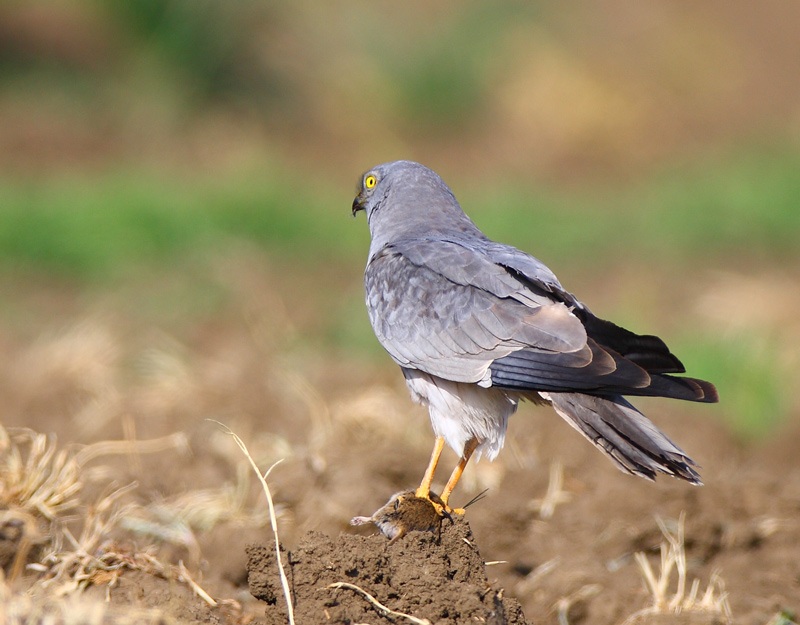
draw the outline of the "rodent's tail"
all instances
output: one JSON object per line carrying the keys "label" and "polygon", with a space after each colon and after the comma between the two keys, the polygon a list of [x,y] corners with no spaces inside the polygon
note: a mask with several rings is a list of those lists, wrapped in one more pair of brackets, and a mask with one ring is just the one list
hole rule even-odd
{"label": "rodent's tail", "polygon": [[554,409],[572,426],[599,448],[624,472],[654,480],[657,472],[671,475],[697,485],[702,484],[700,476],[694,469],[697,465],[645,416],[621,396],[601,397],[577,393],[547,393],[541,392],[540,396],[551,404]]}

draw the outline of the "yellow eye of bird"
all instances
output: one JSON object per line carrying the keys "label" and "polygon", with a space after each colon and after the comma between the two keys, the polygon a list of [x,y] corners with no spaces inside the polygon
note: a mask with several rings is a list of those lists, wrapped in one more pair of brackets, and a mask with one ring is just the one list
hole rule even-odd
{"label": "yellow eye of bird", "polygon": [[377,178],[374,175],[370,174],[365,177],[364,181],[364,185],[366,189],[371,189],[375,187],[377,182]]}

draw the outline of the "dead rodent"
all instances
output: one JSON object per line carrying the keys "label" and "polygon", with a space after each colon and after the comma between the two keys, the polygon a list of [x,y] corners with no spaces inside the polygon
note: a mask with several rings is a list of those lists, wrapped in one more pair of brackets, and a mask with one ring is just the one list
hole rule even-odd
{"label": "dead rodent", "polygon": [[372,522],[389,539],[391,544],[398,540],[411,531],[428,531],[435,532],[439,536],[442,522],[445,517],[437,509],[433,502],[439,503],[438,498],[435,494],[431,493],[432,501],[428,499],[417,497],[414,491],[409,490],[395,493],[385,505],[380,508],[369,517],[359,516],[352,518],[349,524],[357,526]]}

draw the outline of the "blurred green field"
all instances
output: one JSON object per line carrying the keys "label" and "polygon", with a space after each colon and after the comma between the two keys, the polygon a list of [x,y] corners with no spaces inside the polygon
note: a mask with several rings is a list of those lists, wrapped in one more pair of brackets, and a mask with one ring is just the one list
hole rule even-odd
{"label": "blurred green field", "polygon": [[[231,426],[257,454],[260,471],[281,457],[287,461],[271,475],[285,547],[311,529],[339,533],[351,518],[416,480],[429,452],[428,418],[411,404],[400,374],[369,328],[361,279],[369,242],[367,222],[349,212],[360,172],[379,162],[411,158],[439,172],[482,231],[540,257],[594,313],[640,333],[660,335],[693,375],[716,383],[722,401],[711,406],[641,397],[634,402],[699,463],[707,485],[700,491],[668,479],[653,486],[617,474],[549,410],[523,406],[497,462],[471,465],[460,488],[493,498],[468,510],[485,557],[503,559],[490,576],[543,622],[619,622],[648,600],[631,554],[656,562],[662,522],[686,517],[686,567],[693,579],[669,601],[676,622],[698,617],[678,595],[718,588],[742,622],[788,624],[795,619],[798,468],[795,448],[800,412],[800,123],[800,4],[715,0],[702,3],[556,3],[489,0],[319,3],[315,1],[137,0],[130,2],[14,0],[0,3],[0,361],[2,537],[0,598],[13,607],[30,597],[23,575],[47,597],[65,595],[64,623],[94,584],[98,600],[133,622],[139,599],[159,598],[180,616],[151,614],[153,622],[258,622],[265,613],[246,589],[245,543],[265,540],[262,514],[245,514],[248,485],[238,451],[210,420]],[[188,582],[184,561],[216,599],[238,597],[204,619],[188,586],[181,600],[174,575]],[[125,586],[137,549],[181,565],[166,576],[148,569],[139,586]],[[129,521],[128,500],[140,505],[146,527],[103,525],[104,514]],[[74,556],[96,563],[110,555],[97,579],[67,563]],[[71,499],[58,515],[38,504],[50,489]],[[95,447],[118,450],[86,467],[76,461]],[[555,517],[544,518],[547,499],[559,502]],[[76,533],[82,519],[97,532]],[[719,609],[712,621],[731,622]]]}
{"label": "blurred green field", "polygon": [[[139,266],[170,264],[215,253],[239,241],[250,242],[277,256],[291,254],[293,263],[350,262],[363,258],[367,238],[365,226],[354,224],[349,213],[353,184],[310,184],[294,172],[254,171],[221,178],[173,179],[151,172],[122,172],[91,177],[61,177],[32,181],[6,180],[0,183],[0,261],[5,270],[42,271],[88,282],[113,280]],[[752,262],[783,262],[795,258],[800,237],[800,175],[800,153],[741,153],[702,169],[674,169],[629,187],[586,187],[570,192],[551,188],[524,186],[512,180],[485,181],[479,186],[461,181],[451,182],[467,213],[491,236],[532,252],[554,266],[582,266],[603,258],[658,264],[662,262],[681,269],[728,260],[735,266]]]}

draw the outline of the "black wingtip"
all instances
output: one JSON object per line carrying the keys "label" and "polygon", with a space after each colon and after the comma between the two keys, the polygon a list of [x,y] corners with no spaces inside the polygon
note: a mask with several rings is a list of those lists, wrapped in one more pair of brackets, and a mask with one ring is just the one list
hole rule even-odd
{"label": "black wingtip", "polygon": [[675,373],[682,373],[686,371],[683,364],[669,349],[665,342],[657,336],[636,334],[612,322],[595,316],[587,310],[583,310],[578,313],[582,320],[588,335],[603,347],[613,350],[652,374]]}
{"label": "black wingtip", "polygon": [[714,384],[706,381],[698,380],[702,383],[702,387],[704,392],[704,402],[709,403],[719,403],[719,395],[717,390]]}
{"label": "black wingtip", "polygon": [[705,403],[715,403],[719,401],[717,389],[713,384],[704,380],[688,377],[681,377],[662,374],[652,376],[650,384],[643,388],[619,389],[620,393],[626,395],[651,396]]}
{"label": "black wingtip", "polygon": [[689,386],[694,392],[694,401],[706,403],[717,403],[719,399],[718,391],[713,383],[701,379],[681,377],[682,378],[669,378],[673,380],[679,380]]}

